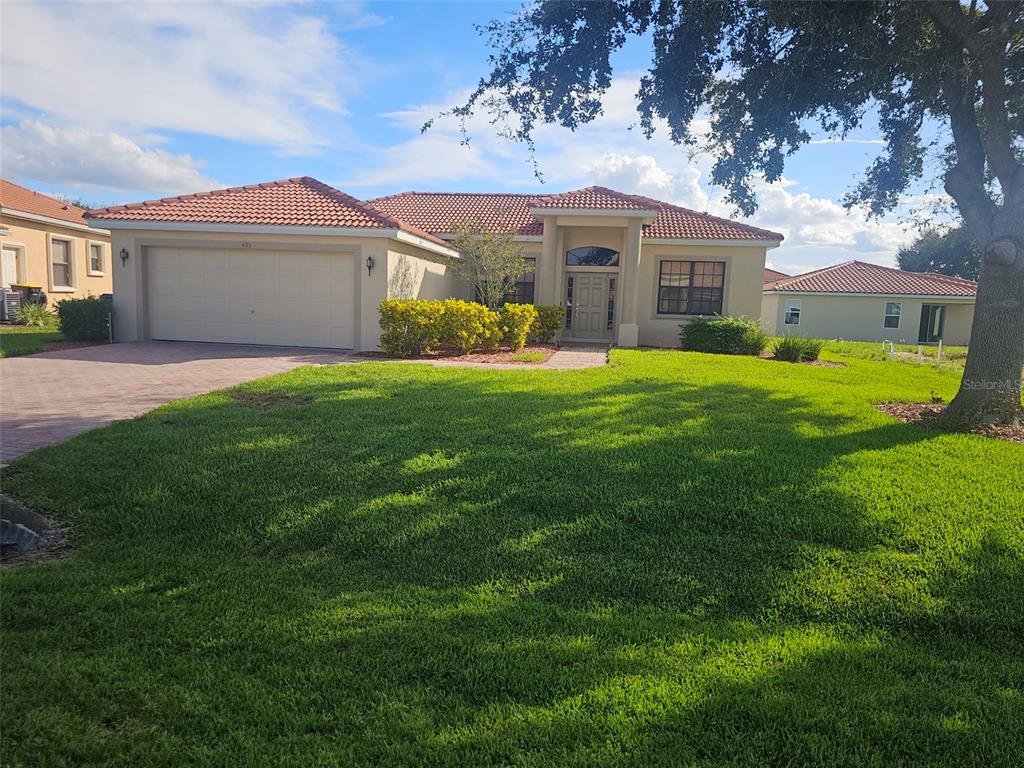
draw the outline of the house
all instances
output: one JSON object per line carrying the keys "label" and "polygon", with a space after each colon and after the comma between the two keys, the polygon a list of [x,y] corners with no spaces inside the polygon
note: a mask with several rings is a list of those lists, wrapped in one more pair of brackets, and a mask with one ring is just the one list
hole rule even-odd
{"label": "house", "polygon": [[761,321],[766,331],[773,335],[797,334],[819,338],[933,344],[940,340],[950,345],[964,345],[969,343],[977,284],[969,280],[933,273],[910,272],[858,261],[849,261],[792,277],[781,278],[764,285]]}
{"label": "house", "polygon": [[112,292],[110,237],[108,230],[91,226],[84,217],[86,210],[6,180],[0,180],[0,246],[2,253],[2,289],[8,290],[13,286],[23,286],[41,289],[47,296],[50,303],[66,298],[108,294]]}
{"label": "house", "polygon": [[378,348],[378,302],[388,297],[471,298],[471,291],[443,262],[458,255],[450,246],[455,222],[470,219],[513,229],[531,266],[516,285],[518,300],[566,307],[565,339],[629,345],[677,345],[679,324],[702,313],[759,315],[765,252],[782,242],[780,234],[598,186],[556,195],[439,193],[409,192],[362,202],[314,179],[303,177],[112,207],[88,212],[92,224],[110,228],[117,266],[114,279],[116,339],[125,340],[161,339],[276,344],[371,350]]}
{"label": "house", "polygon": [[766,283],[772,282],[791,276],[787,274],[767,267],[763,271],[763,282]]}

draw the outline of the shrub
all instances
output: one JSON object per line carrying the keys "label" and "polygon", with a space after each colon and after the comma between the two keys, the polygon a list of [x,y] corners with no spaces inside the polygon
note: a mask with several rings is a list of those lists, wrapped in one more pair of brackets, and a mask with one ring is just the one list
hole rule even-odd
{"label": "shrub", "polygon": [[108,323],[113,313],[113,305],[110,297],[87,297],[79,299],[71,299],[60,301],[57,305],[60,330],[67,339],[87,341],[107,341],[111,335]]}
{"label": "shrub", "polygon": [[773,352],[776,359],[790,362],[809,361],[816,361],[825,342],[822,340],[793,335],[780,338],[774,343]]}
{"label": "shrub", "polygon": [[482,304],[453,299],[447,299],[439,303],[443,305],[440,339],[441,346],[448,349],[454,349],[464,354],[478,348],[492,349],[498,346],[502,337],[498,314]]}
{"label": "shrub", "polygon": [[681,326],[680,336],[683,348],[694,351],[725,354],[758,355],[767,347],[769,338],[757,322],[741,316],[717,316],[713,318],[698,317]]}
{"label": "shrub", "polygon": [[453,299],[442,300],[388,299],[380,303],[381,347],[387,354],[400,357],[423,354],[440,349],[453,349],[465,353],[477,348],[492,349],[500,344],[502,333],[498,313],[480,304]]}
{"label": "shrub", "polygon": [[542,343],[550,343],[554,341],[564,326],[565,309],[559,306],[544,305],[535,307],[537,317],[531,329],[530,334],[532,340]]}
{"label": "shrub", "polygon": [[25,303],[20,306],[14,319],[17,324],[31,327],[50,328],[57,326],[57,318],[43,303]]}
{"label": "shrub", "polygon": [[538,313],[534,305],[526,304],[505,303],[499,310],[499,321],[503,338],[512,349],[516,350],[524,348],[533,325],[538,321]]}

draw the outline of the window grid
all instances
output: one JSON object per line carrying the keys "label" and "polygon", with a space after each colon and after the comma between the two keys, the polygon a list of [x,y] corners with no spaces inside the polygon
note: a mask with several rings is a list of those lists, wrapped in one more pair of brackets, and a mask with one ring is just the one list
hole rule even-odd
{"label": "window grid", "polygon": [[884,322],[884,328],[894,329],[898,329],[900,325],[901,311],[901,303],[891,302],[887,302],[885,307]]}
{"label": "window grid", "polygon": [[510,289],[505,298],[506,303],[534,304],[535,295],[535,272],[536,258],[525,258],[524,261],[527,262],[528,268],[526,272],[518,278]]}
{"label": "window grid", "polygon": [[801,302],[799,301],[788,302],[784,318],[784,325],[800,325],[801,309]]}
{"label": "window grid", "polygon": [[67,287],[72,287],[72,281],[70,254],[71,248],[70,242],[66,240],[56,239],[51,240],[51,257],[53,280],[54,286]]}
{"label": "window grid", "polygon": [[574,278],[568,275],[567,280],[566,307],[565,326],[566,329],[571,329],[572,325],[572,306],[573,300]]}
{"label": "window grid", "polygon": [[608,300],[607,309],[607,329],[612,331],[614,320],[614,312],[616,288],[616,282],[615,278],[610,278],[609,281]]}
{"label": "window grid", "polygon": [[680,315],[720,314],[723,306],[725,262],[661,260],[660,264],[657,314]]}
{"label": "window grid", "polygon": [[102,246],[98,244],[90,244],[90,270],[94,272],[103,272],[103,257]]}

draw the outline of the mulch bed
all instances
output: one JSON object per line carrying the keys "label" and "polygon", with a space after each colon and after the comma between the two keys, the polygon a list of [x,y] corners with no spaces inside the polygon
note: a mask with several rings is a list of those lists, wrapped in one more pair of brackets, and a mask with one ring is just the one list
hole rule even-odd
{"label": "mulch bed", "polygon": [[[491,363],[533,365],[539,365],[548,360],[558,351],[558,347],[551,345],[528,345],[520,350],[502,349],[463,354],[453,351],[440,351],[422,355],[403,358],[395,358],[387,355],[382,352],[359,352],[352,356],[362,358],[394,360],[449,360],[470,363]],[[533,360],[518,360],[512,359],[525,353],[543,354],[543,359]]]}
{"label": "mulch bed", "polygon": [[[940,417],[945,407],[941,404],[903,403],[886,402],[875,405],[877,409],[906,423],[916,423],[945,431],[959,431],[942,421]],[[968,430],[972,433],[996,439],[1000,439],[1017,443],[1024,444],[1024,427],[1013,427],[1005,425],[994,425],[987,427],[979,427]]]}

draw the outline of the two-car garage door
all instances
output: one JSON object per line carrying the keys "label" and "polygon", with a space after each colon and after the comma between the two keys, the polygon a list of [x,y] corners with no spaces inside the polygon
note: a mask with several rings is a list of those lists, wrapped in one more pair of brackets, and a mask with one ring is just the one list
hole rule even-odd
{"label": "two-car garage door", "polygon": [[354,256],[345,253],[278,251],[254,249],[217,249],[182,247],[147,247],[147,282],[150,338],[164,340],[202,341],[340,348],[354,347]]}

